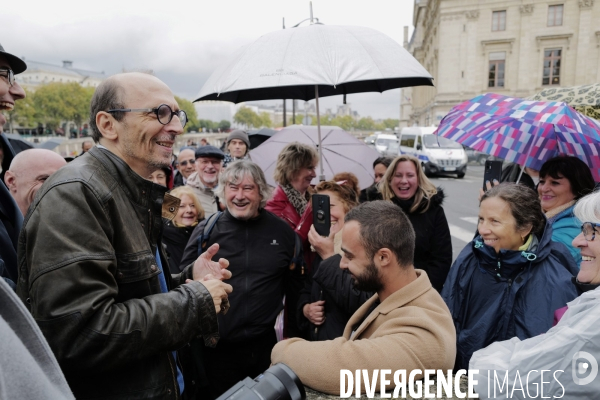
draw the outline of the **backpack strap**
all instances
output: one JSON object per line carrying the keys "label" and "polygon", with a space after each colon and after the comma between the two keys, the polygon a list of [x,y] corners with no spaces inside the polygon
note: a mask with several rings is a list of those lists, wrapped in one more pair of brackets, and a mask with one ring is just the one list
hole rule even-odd
{"label": "backpack strap", "polygon": [[198,248],[198,257],[204,252],[208,242],[210,238],[210,234],[219,218],[224,212],[218,211],[210,216],[205,225],[202,234],[198,236],[197,240]]}

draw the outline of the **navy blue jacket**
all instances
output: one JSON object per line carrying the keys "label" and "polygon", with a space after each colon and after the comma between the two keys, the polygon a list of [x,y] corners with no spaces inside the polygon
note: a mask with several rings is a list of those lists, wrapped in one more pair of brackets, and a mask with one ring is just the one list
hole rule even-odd
{"label": "navy blue jacket", "polygon": [[547,224],[537,246],[532,246],[526,251],[501,250],[497,255],[492,247],[484,244],[482,239],[479,235],[463,249],[451,268],[441,294],[449,308],[454,321],[457,335],[457,348],[456,369],[468,368],[469,361],[473,353],[497,341],[507,340],[515,336],[522,340],[544,333],[553,326],[553,312],[578,296],[576,288],[571,282],[571,278],[578,273],[578,269],[567,248],[561,243],[551,241],[552,227]]}

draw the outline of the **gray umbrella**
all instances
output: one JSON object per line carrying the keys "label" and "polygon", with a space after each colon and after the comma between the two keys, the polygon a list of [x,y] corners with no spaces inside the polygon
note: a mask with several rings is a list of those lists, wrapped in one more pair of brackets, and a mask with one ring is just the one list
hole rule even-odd
{"label": "gray umbrella", "polygon": [[[202,88],[196,100],[221,100],[235,102],[270,99],[316,99],[317,111],[317,132],[320,137],[319,97],[362,92],[378,92],[407,86],[432,85],[432,76],[402,46],[387,36],[375,30],[361,27],[312,24],[305,27],[281,30],[267,34],[233,54],[223,66],[214,72]],[[324,173],[321,169],[321,179]]]}
{"label": "gray umbrella", "polygon": [[[335,174],[341,172],[350,172],[356,175],[359,180],[359,185],[362,190],[372,184],[374,179],[372,167],[373,161],[380,156],[378,152],[337,126],[321,126],[323,134],[320,148],[323,156],[322,166],[324,171],[325,179],[331,180]],[[299,142],[317,147],[319,142],[317,128],[316,126],[307,126],[293,125],[278,132],[258,147],[250,151],[250,158],[263,169],[268,182],[271,186],[277,186],[273,178],[273,174],[278,155],[285,146],[292,142]]]}

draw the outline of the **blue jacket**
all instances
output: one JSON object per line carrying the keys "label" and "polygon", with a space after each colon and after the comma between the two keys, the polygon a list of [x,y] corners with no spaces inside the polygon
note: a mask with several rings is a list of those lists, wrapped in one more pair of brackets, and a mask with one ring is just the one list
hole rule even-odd
{"label": "blue jacket", "polygon": [[453,265],[448,276],[441,294],[449,308],[455,324],[457,339],[457,356],[455,368],[459,369],[468,368],[470,358],[474,352],[483,348],[496,341],[506,340],[516,336],[522,340],[544,333],[553,326],[553,312],[578,296],[577,291],[570,278],[578,273],[576,264],[563,244],[551,241],[552,229],[548,223],[538,243],[536,238],[527,251],[501,250],[498,255],[493,248],[484,244],[482,239],[479,235],[463,249]]}
{"label": "blue jacket", "polygon": [[574,216],[573,212],[574,206],[571,206],[555,216],[548,219],[548,223],[552,226],[552,241],[563,243],[569,250],[579,268],[581,261],[581,254],[579,249],[571,245],[573,239],[581,233],[581,222]]}

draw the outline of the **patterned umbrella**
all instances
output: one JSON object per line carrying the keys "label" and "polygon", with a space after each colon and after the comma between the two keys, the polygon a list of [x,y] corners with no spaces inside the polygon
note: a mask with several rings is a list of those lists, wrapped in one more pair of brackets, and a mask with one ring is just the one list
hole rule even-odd
{"label": "patterned umbrella", "polygon": [[495,94],[484,94],[456,106],[444,117],[435,133],[485,153],[538,170],[546,160],[558,155],[570,155],[579,157],[589,166],[596,181],[600,181],[600,123],[577,112],[565,103],[534,101],[508,97]]}
{"label": "patterned umbrella", "polygon": [[560,101],[568,104],[579,112],[587,116],[600,120],[600,83],[568,87],[555,87],[547,88],[536,94],[528,98],[529,100],[542,101]]}

